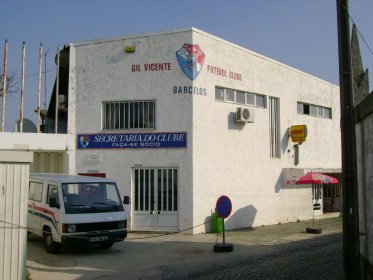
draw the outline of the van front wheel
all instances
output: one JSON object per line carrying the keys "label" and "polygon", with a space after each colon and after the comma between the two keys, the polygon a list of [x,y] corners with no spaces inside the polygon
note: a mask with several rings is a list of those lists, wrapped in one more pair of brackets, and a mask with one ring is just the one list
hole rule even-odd
{"label": "van front wheel", "polygon": [[45,250],[49,253],[54,254],[58,253],[58,252],[60,248],[60,243],[53,241],[52,234],[50,228],[46,228],[44,231],[43,235]]}

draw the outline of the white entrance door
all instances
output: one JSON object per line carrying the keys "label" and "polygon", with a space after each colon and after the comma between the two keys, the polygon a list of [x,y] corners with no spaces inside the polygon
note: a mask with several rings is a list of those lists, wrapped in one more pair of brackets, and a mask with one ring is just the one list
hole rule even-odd
{"label": "white entrance door", "polygon": [[322,214],[323,212],[323,206],[322,189],[322,185],[320,184],[314,184],[312,185],[313,195],[313,208],[314,214]]}
{"label": "white entrance door", "polygon": [[133,199],[133,228],[136,230],[159,230],[174,231],[179,229],[178,218],[178,186],[177,169],[173,168],[135,168],[133,171],[132,191]]}

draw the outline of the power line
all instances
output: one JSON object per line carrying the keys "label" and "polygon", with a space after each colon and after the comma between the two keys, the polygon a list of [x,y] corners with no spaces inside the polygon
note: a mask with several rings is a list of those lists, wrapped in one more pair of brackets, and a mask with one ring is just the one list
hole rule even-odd
{"label": "power line", "polygon": [[361,32],[360,31],[357,24],[354,20],[350,14],[348,10],[343,4],[341,1],[342,0],[339,0],[340,4],[343,8],[347,14],[352,23],[356,26],[356,29],[359,35],[368,49],[372,56],[373,56],[373,52],[371,47],[369,45],[365,39],[365,38]]}
{"label": "power line", "polygon": [[356,28],[356,29],[358,33],[362,39],[364,43],[370,52],[373,57],[373,52],[369,45],[366,41],[364,37],[358,28],[356,24],[352,19],[351,17],[351,21],[355,24]]}
{"label": "power line", "polygon": [[[37,73],[34,73],[26,75],[23,77],[27,78],[31,77],[36,76],[39,74]],[[50,69],[46,71],[41,72],[43,73],[43,74],[51,72],[54,72],[56,68],[52,69]],[[20,80],[19,76],[16,80],[15,78],[15,82],[19,82]]]}

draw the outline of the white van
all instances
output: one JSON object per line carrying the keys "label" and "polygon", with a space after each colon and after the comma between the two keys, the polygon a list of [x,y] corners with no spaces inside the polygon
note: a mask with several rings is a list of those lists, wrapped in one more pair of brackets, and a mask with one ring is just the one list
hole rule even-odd
{"label": "white van", "polygon": [[[110,248],[114,242],[123,241],[127,236],[127,217],[115,181],[103,178],[61,174],[30,174],[28,209],[28,231],[39,236],[43,237],[46,251],[50,253],[57,253],[62,245],[98,245],[103,248]],[[124,197],[123,204],[129,204],[129,197]]]}

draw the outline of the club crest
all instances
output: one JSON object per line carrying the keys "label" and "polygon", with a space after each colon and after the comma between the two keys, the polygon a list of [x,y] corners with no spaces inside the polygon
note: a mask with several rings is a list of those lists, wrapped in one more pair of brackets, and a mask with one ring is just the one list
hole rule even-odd
{"label": "club crest", "polygon": [[84,148],[85,148],[89,145],[90,139],[88,135],[81,135],[79,138],[79,142],[81,147]]}
{"label": "club crest", "polygon": [[178,51],[176,52],[176,56],[180,66],[184,73],[192,80],[194,80],[198,75],[199,74],[204,62],[205,55],[202,51],[198,45],[187,44],[185,43],[182,48]]}

